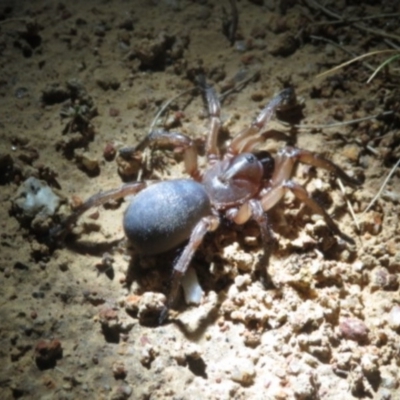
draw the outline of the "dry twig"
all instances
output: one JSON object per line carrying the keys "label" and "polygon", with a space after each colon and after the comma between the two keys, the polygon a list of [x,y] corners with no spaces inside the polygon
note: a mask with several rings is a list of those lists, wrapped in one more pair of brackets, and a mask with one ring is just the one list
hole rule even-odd
{"label": "dry twig", "polygon": [[[386,32],[381,30],[377,30],[366,27],[363,25],[358,23],[354,23],[353,26],[362,31],[378,36],[385,38],[392,39],[400,42],[400,36]],[[344,23],[346,22],[346,19],[341,16],[341,15],[334,12],[325,7],[317,2],[313,0],[305,0],[311,9],[312,8],[321,10],[322,12],[331,17]]]}
{"label": "dry twig", "polygon": [[391,170],[385,179],[376,195],[374,197],[363,212],[362,215],[365,215],[371,208],[380,197],[382,194],[382,193],[390,179],[393,175],[395,171],[400,164],[400,158],[399,158],[396,163]]}
{"label": "dry twig", "polygon": [[344,186],[340,178],[337,179],[339,187],[345,200],[351,216],[355,224],[358,231],[360,231],[360,226],[357,219],[352,206],[346,195]]}

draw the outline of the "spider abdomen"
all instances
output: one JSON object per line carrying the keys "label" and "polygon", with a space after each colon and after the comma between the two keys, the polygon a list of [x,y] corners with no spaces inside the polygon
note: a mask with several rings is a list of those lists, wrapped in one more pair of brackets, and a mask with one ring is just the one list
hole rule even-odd
{"label": "spider abdomen", "polygon": [[159,254],[174,248],[189,238],[192,231],[201,218],[211,214],[211,204],[203,185],[189,179],[182,179],[162,182],[150,186],[139,193],[130,203],[125,213],[123,223],[126,236],[137,251],[143,254]]}

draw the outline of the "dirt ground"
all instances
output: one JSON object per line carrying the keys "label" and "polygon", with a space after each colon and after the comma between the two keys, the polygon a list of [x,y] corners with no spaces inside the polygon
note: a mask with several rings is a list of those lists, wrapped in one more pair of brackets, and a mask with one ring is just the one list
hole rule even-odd
{"label": "dirt ground", "polygon": [[[400,157],[400,81],[398,60],[381,70],[369,84],[365,83],[375,68],[395,52],[369,57],[321,77],[316,76],[360,54],[400,47],[399,1],[344,1],[238,0],[238,27],[229,1],[194,0],[12,1],[0,2],[0,300],[0,399],[266,399],[400,399],[400,241],[399,224],[400,168],[395,170],[376,202],[366,209]],[[205,170],[204,139],[209,127],[208,114],[194,80],[201,70],[219,93],[231,92],[223,98],[221,144],[248,126],[273,95],[289,85],[295,89],[299,106],[296,115],[280,118],[291,122],[291,127],[275,117],[269,126],[286,133],[287,140],[269,140],[261,147],[275,153],[287,143],[323,154],[363,184],[341,190],[339,181],[325,171],[300,164],[293,177],[328,211],[343,232],[356,240],[354,246],[331,234],[322,219],[289,194],[268,214],[276,240],[268,267],[276,289],[264,289],[254,270],[262,253],[258,228],[251,222],[242,227],[224,225],[207,237],[192,262],[205,293],[201,305],[186,305],[182,298],[161,327],[155,322],[165,297],[175,253],[144,259],[131,254],[123,238],[122,219],[127,200],[92,209],[80,218],[72,234],[55,246],[47,241],[50,230],[85,199],[100,191],[118,187],[124,181],[142,179],[171,179],[184,176],[182,154],[170,151],[138,152],[129,161],[118,155],[121,148],[137,145],[152,125],[178,131],[194,139],[198,148],[200,168]],[[20,209],[29,199],[23,184],[30,177],[38,178],[45,189],[55,192],[54,210]],[[155,122],[156,114],[166,102],[179,95]],[[133,272],[131,285],[127,285],[127,270]],[[371,117],[348,125],[344,122]]]}

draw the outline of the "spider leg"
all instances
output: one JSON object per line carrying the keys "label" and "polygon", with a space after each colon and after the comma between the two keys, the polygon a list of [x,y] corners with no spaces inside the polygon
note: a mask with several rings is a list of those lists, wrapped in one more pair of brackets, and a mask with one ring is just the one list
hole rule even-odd
{"label": "spider leg", "polygon": [[235,155],[238,154],[251,151],[258,142],[262,139],[264,140],[269,137],[268,132],[266,132],[262,135],[258,135],[263,128],[271,119],[277,109],[285,105],[294,104],[295,100],[295,95],[292,88],[286,88],[275,96],[260,113],[253,122],[250,127],[244,130],[234,137],[228,149],[228,153]]}
{"label": "spider leg", "polygon": [[121,149],[120,154],[126,157],[138,151],[143,151],[146,147],[159,148],[161,149],[170,147],[171,148],[183,151],[185,170],[193,179],[198,180],[200,179],[200,174],[197,163],[197,150],[192,139],[185,135],[178,132],[171,132],[160,129],[152,130],[136,147],[129,147]]}
{"label": "spider leg", "polygon": [[[293,147],[285,147],[278,155],[276,159],[276,164],[275,170],[285,170],[285,164],[291,164],[289,175],[291,175],[291,170],[293,166],[296,161],[316,167],[321,168],[333,173],[343,181],[351,186],[357,186],[361,184],[357,179],[353,178],[348,175],[338,166],[329,160],[318,154],[310,151]],[[285,174],[288,172],[282,172]]]}
{"label": "spider leg", "polygon": [[173,269],[170,287],[166,305],[162,311],[159,318],[159,322],[161,325],[167,316],[169,308],[173,305],[178,293],[182,278],[187,270],[195,252],[202,242],[207,232],[214,231],[219,226],[219,218],[216,216],[208,216],[202,218],[196,225],[184,250],[180,256]]}
{"label": "spider leg", "polygon": [[290,179],[294,165],[298,161],[314,166],[323,168],[334,173],[341,179],[347,183],[354,186],[360,184],[357,180],[349,176],[339,167],[335,164],[319,155],[305,150],[289,147],[287,147],[280,152],[276,158],[275,169],[270,182],[270,186],[261,192],[261,204],[264,211],[271,209],[284,195],[286,190],[290,190],[296,197],[312,209],[313,212],[322,215],[327,225],[331,232],[351,244],[354,244],[354,240],[342,232],[340,230],[329,215],[316,201],[312,199],[304,188]]}
{"label": "spider leg", "polygon": [[102,205],[111,200],[116,200],[125,197],[125,196],[135,194],[142,190],[146,187],[146,184],[141,182],[135,182],[122,185],[121,187],[104,192],[101,192],[91,197],[81,205],[60,224],[52,229],[49,234],[50,240],[54,242],[57,241],[62,240],[83,213],[93,207]]}
{"label": "spider leg", "polygon": [[254,199],[245,203],[238,208],[231,208],[225,211],[225,217],[235,223],[241,225],[252,219],[257,223],[260,230],[263,250],[263,254],[258,265],[258,269],[260,270],[262,283],[267,288],[274,287],[271,278],[268,273],[268,266],[271,253],[272,253],[273,245],[275,241],[274,236],[268,224],[268,217],[263,209],[260,201]]}
{"label": "spider leg", "polygon": [[210,120],[210,130],[207,136],[205,148],[206,148],[206,154],[209,161],[215,161],[219,159],[220,155],[217,142],[218,142],[218,135],[221,127],[220,114],[221,106],[217,94],[215,90],[211,85],[207,84],[204,75],[198,75],[198,81],[200,86],[203,91],[203,96],[207,106]]}
{"label": "spider leg", "polygon": [[289,135],[285,134],[286,133],[273,129],[271,129],[259,134],[255,136],[252,136],[248,138],[246,143],[241,152],[251,152],[255,151],[258,146],[264,143],[268,139],[273,139],[277,141],[284,141],[288,143],[291,139]]}
{"label": "spider leg", "polygon": [[355,244],[353,239],[342,232],[340,230],[329,215],[316,201],[312,199],[304,188],[297,183],[291,180],[285,180],[269,190],[261,199],[261,203],[264,211],[271,209],[283,196],[286,190],[290,190],[298,199],[306,204],[315,213],[322,215],[326,224],[333,234],[337,235],[347,242],[353,245]]}
{"label": "spider leg", "polygon": [[251,200],[250,204],[252,211],[252,219],[255,220],[258,225],[260,230],[263,250],[263,254],[259,262],[259,268],[261,275],[261,280],[265,288],[275,287],[268,272],[269,260],[275,243],[275,239],[272,231],[269,226],[268,221],[268,215],[264,211],[262,207],[260,202],[255,200]]}

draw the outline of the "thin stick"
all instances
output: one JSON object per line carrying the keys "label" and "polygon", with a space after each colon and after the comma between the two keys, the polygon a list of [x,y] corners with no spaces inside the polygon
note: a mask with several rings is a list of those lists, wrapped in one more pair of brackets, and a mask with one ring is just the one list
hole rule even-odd
{"label": "thin stick", "polygon": [[229,24],[230,25],[229,27],[228,38],[232,46],[234,43],[236,38],[236,34],[239,22],[239,16],[238,11],[235,0],[229,0],[229,1],[231,8],[231,20]]}
{"label": "thin stick", "polygon": [[392,13],[390,14],[383,14],[371,15],[363,17],[359,17],[347,18],[343,17],[341,20],[333,21],[322,21],[311,24],[314,26],[317,25],[321,25],[334,24],[332,25],[347,23],[351,23],[359,21],[371,20],[372,19],[391,18],[400,16],[400,13]]}
{"label": "thin stick", "polygon": [[[386,111],[379,114],[374,115],[346,121],[339,122],[330,124],[320,125],[304,124],[294,125],[295,128],[300,129],[319,129],[334,128],[343,126],[350,125],[369,120],[374,119],[376,119],[380,117],[393,114],[393,111]],[[285,126],[294,126],[287,123],[288,122],[281,121],[279,120],[280,123]]]}
{"label": "thin stick", "polygon": [[354,24],[354,26],[358,29],[368,33],[370,33],[376,36],[380,36],[384,38],[391,39],[398,41],[400,41],[400,36],[388,33],[384,31],[371,29],[371,28],[364,27],[363,25],[358,24]]}
{"label": "thin stick", "polygon": [[245,78],[239,82],[232,88],[227,90],[223,93],[221,93],[219,97],[219,101],[222,103],[228,95],[229,95],[234,92],[238,91],[244,87],[244,86],[258,75],[260,71],[258,70],[257,69],[254,73],[249,76],[250,77]]}
{"label": "thin stick", "polygon": [[374,197],[363,212],[362,215],[369,211],[374,204],[379,198],[382,194],[382,193],[386,186],[388,182],[394,173],[397,168],[400,164],[400,158],[399,158],[396,163],[391,170],[385,179],[376,195]]}
{"label": "thin stick", "polygon": [[[397,41],[400,41],[400,36],[388,33],[384,31],[371,29],[371,28],[364,27],[363,25],[356,23],[354,23],[354,27],[365,32],[367,32],[377,36],[380,36],[386,38],[393,39]],[[341,15],[334,12],[316,2],[317,1],[311,0],[306,0],[306,3],[312,8],[317,8],[319,9],[331,17],[341,21],[345,22],[345,20]]]}
{"label": "thin stick", "polygon": [[196,87],[192,87],[192,88],[186,90],[182,92],[165,102],[159,110],[153,120],[150,126],[148,133],[149,134],[152,132],[158,120],[169,106],[177,99],[182,96],[196,89]]}
{"label": "thin stick", "polygon": [[340,178],[337,178],[338,184],[343,196],[345,200],[351,216],[355,224],[358,231],[360,231],[360,227],[355,214],[352,206],[346,195],[344,186]]}
{"label": "thin stick", "polygon": [[[353,63],[360,60],[377,54],[390,53],[397,53],[397,50],[389,49],[385,50],[379,50],[371,52],[358,56],[335,67],[329,70],[324,72],[317,75],[317,78],[324,76]],[[369,65],[369,68],[373,70],[374,71],[377,69]]]}
{"label": "thin stick", "polygon": [[374,78],[384,67],[397,59],[399,59],[400,57],[400,53],[399,53],[390,57],[380,64],[369,78],[367,81],[367,84],[371,82]]}
{"label": "thin stick", "polygon": [[384,39],[384,42],[388,45],[394,49],[399,50],[400,50],[400,46],[399,46],[391,41],[391,40],[388,39]]}
{"label": "thin stick", "polygon": [[12,18],[1,21],[0,20],[0,25],[3,25],[7,23],[14,22],[26,22],[30,19],[28,18],[20,17],[22,18]]}
{"label": "thin stick", "polygon": [[378,151],[371,146],[370,145],[366,145],[365,148],[370,151],[370,152],[376,156],[380,156],[380,155],[379,151]]}
{"label": "thin stick", "polygon": [[326,38],[321,36],[312,35],[308,36],[312,39],[317,40],[323,41],[332,45],[340,49],[344,52],[354,57],[356,56],[355,53],[349,50],[337,43],[332,40]]}

